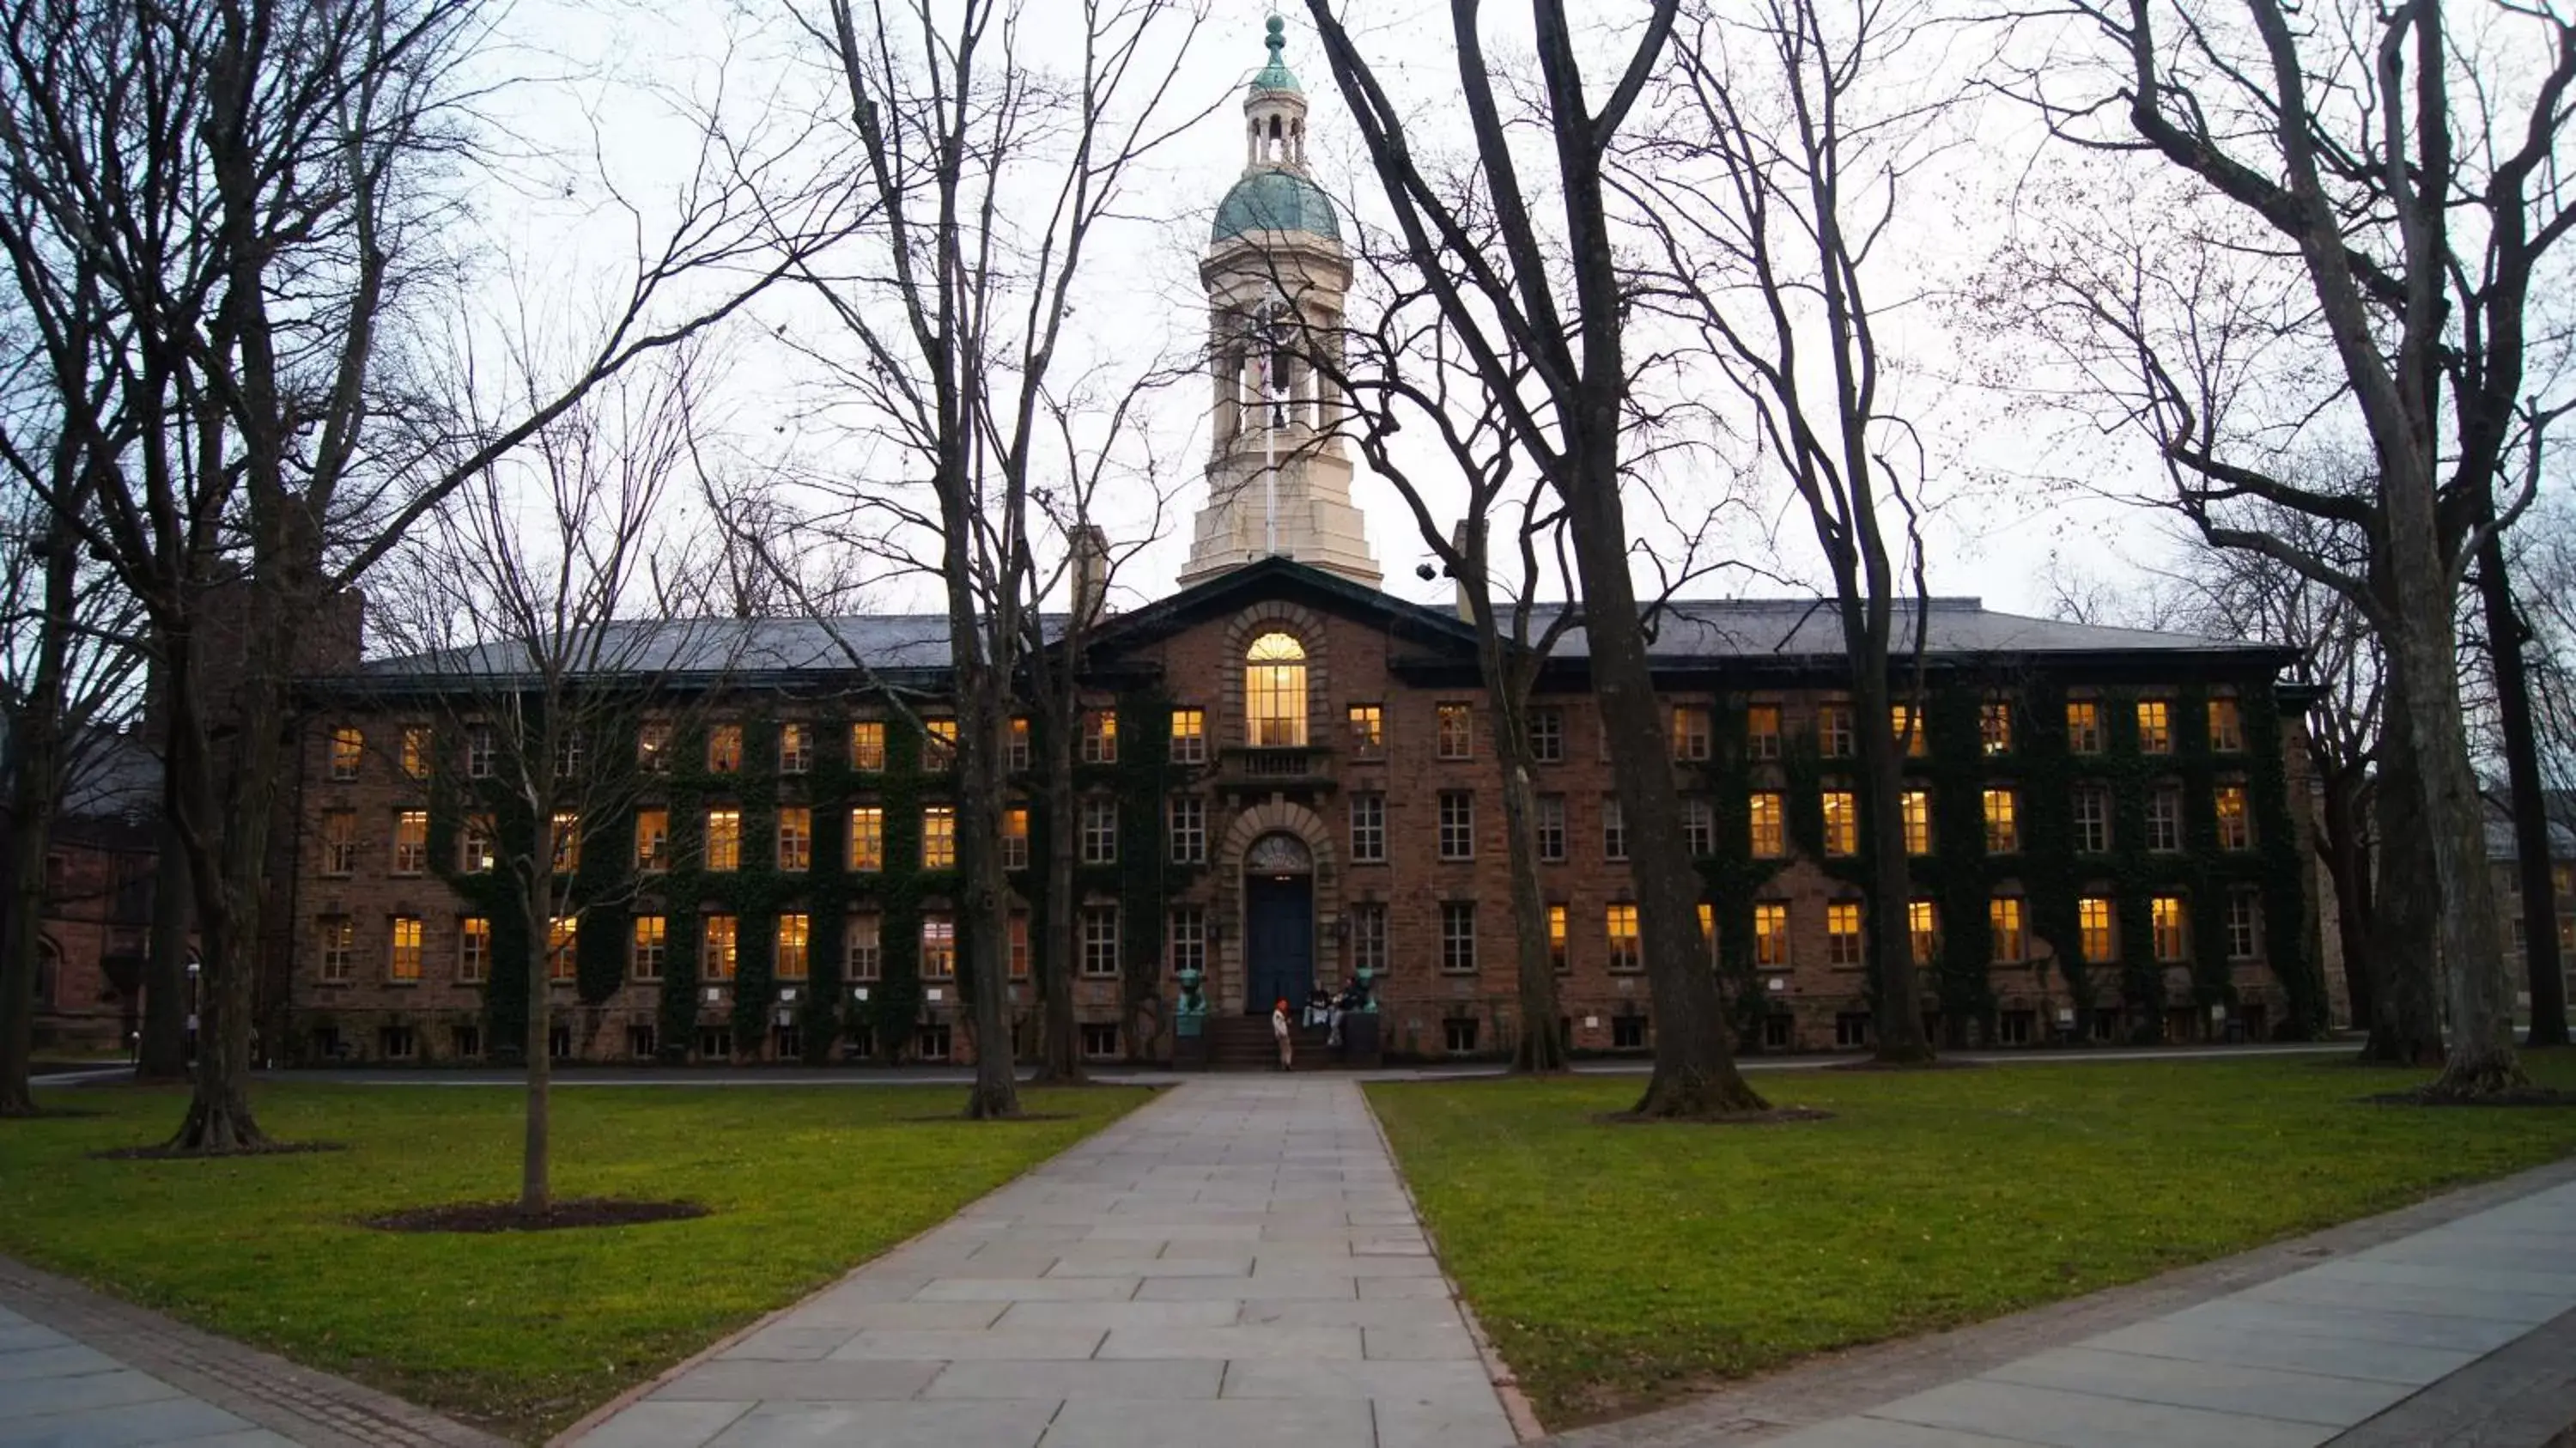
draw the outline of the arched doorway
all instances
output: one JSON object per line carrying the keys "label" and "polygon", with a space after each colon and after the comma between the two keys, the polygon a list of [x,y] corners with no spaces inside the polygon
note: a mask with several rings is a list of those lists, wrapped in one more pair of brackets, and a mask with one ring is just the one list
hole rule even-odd
{"label": "arched doorway", "polygon": [[1244,854],[1244,940],[1247,985],[1245,1009],[1250,1016],[1267,1014],[1276,1000],[1287,999],[1293,1010],[1302,1004],[1314,981],[1314,875],[1312,853],[1296,835],[1280,832],[1261,836]]}

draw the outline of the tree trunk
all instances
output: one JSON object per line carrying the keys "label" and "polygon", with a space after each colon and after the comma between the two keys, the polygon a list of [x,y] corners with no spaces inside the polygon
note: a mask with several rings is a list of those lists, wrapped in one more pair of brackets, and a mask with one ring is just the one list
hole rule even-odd
{"label": "tree trunk", "polygon": [[1498,643],[1485,647],[1497,722],[1496,737],[1502,775],[1511,907],[1516,939],[1517,993],[1521,1028],[1515,1050],[1514,1071],[1539,1076],[1567,1070],[1567,1044],[1562,1029],[1549,922],[1539,879],[1536,798],[1526,724],[1526,699],[1512,699],[1513,681],[1496,671],[1503,667]]}
{"label": "tree trunk", "polygon": [[186,1019],[189,1010],[187,961],[193,924],[193,886],[186,848],[175,824],[176,811],[165,779],[161,817],[156,823],[155,884],[135,1077],[142,1082],[174,1082],[185,1078],[188,1070]]}
{"label": "tree trunk", "polygon": [[[1895,737],[1885,651],[1879,647],[1874,666],[1855,656],[1853,666],[1854,721],[1869,805],[1864,813],[1871,861],[1870,899],[1870,946],[1874,992],[1874,1060],[1890,1065],[1925,1065],[1935,1057],[1921,1027],[1921,988],[1912,952],[1910,871],[1902,812],[1904,744]],[[1944,808],[1961,808],[1965,801],[1943,801]]]}
{"label": "tree trunk", "polygon": [[1616,486],[1615,459],[1601,459],[1592,473],[1562,485],[1583,592],[1594,691],[1607,735],[1622,812],[1654,1013],[1654,1065],[1648,1086],[1635,1111],[1647,1117],[1709,1117],[1768,1108],[1735,1067],[1697,915],[1698,875],[1685,847],[1661,706],[1653,689],[1638,606],[1629,574],[1628,539]]}
{"label": "tree trunk", "polygon": [[[539,870],[525,888],[522,902],[527,924],[528,958],[525,983],[525,1114],[519,1211],[526,1216],[541,1216],[551,1209],[551,973],[552,937],[550,872]],[[554,844],[550,832],[550,814],[535,817],[536,842],[532,859],[544,860]]]}
{"label": "tree trunk", "polygon": [[2380,944],[2374,937],[2374,910],[2371,886],[2369,847],[2364,836],[2356,782],[2338,775],[2324,779],[2316,847],[2333,887],[2351,1024],[2377,1035],[2376,974],[2371,962]]}
{"label": "tree trunk", "polygon": [[1076,825],[1072,733],[1078,726],[1078,708],[1057,708],[1047,744],[1048,881],[1043,928],[1046,947],[1037,969],[1041,1014],[1039,1081],[1052,1083],[1079,1083],[1085,1079],[1073,993],[1077,943],[1074,927]]}
{"label": "tree trunk", "polygon": [[1007,883],[998,848],[1001,808],[998,751],[1006,711],[1000,698],[1005,673],[982,655],[979,624],[964,567],[965,529],[961,522],[949,542],[955,567],[949,577],[958,693],[959,798],[956,807],[957,857],[963,882],[964,916],[973,926],[963,934],[963,973],[973,986],[969,1007],[976,1046],[975,1077],[964,1115],[977,1120],[1016,1118],[1020,1114],[1015,1060],[1007,1019]]}
{"label": "tree trunk", "polygon": [[0,1118],[37,1115],[30,1084],[36,990],[45,897],[45,858],[57,800],[60,750],[58,730],[47,722],[46,695],[31,689],[30,705],[9,743],[9,897],[4,942],[0,942]]}
{"label": "tree trunk", "polygon": [[2438,921],[2442,905],[2422,811],[2422,791],[2415,778],[2415,753],[2409,746],[2410,724],[2397,696],[2403,688],[2392,675],[2382,738],[2382,765],[2375,800],[2379,819],[2380,859],[2369,921],[2375,1014],[2365,1058],[2388,1063],[2430,1067],[2442,1061],[2443,1037],[2438,984],[2441,971]]}
{"label": "tree trunk", "polygon": [[2518,859],[2530,1017],[2526,1044],[2534,1047],[2567,1044],[2570,1040],[2565,981],[2557,934],[2556,891],[2545,793],[2541,773],[2524,648],[2527,631],[2514,600],[2501,533],[2490,536],[2479,553],[2480,590],[2508,780],[2509,802]]}

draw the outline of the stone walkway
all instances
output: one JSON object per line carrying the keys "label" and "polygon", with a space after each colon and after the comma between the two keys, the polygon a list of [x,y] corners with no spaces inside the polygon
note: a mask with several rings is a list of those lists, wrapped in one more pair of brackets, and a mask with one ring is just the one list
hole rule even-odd
{"label": "stone walkway", "polygon": [[0,1260],[0,1448],[139,1448],[143,1445],[182,1445],[186,1448],[506,1448],[500,1440],[374,1390],[181,1325],[152,1312],[99,1295],[64,1278]]}
{"label": "stone walkway", "polygon": [[1166,1444],[1227,1448],[1505,1448],[1516,1437],[1356,1084],[1344,1077],[1254,1075],[1195,1079],[944,1224],[676,1374],[573,1440],[586,1448],[753,1448],[830,1443],[848,1448],[1153,1448]]}
{"label": "stone walkway", "polygon": [[1545,1442],[1569,1448],[1956,1448],[2147,1448],[2158,1444],[2205,1448],[2431,1448],[2538,1448],[2576,1421],[2576,1162],[2569,1162],[2144,1283],[1931,1338],[1846,1354],[1639,1418],[1568,1432]]}

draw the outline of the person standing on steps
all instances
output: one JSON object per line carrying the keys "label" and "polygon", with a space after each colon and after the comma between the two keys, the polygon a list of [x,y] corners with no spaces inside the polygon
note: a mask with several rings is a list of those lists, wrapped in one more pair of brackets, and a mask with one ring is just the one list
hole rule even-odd
{"label": "person standing on steps", "polygon": [[1278,1050],[1279,1068],[1284,1071],[1293,1070],[1293,1044],[1288,1001],[1283,997],[1276,1001],[1271,1019],[1271,1026]]}

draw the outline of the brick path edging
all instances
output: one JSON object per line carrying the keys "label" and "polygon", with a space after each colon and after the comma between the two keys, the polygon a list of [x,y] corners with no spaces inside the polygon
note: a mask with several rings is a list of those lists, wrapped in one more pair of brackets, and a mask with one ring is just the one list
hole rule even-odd
{"label": "brick path edging", "polygon": [[31,1320],[77,1340],[219,1408],[313,1448],[508,1448],[507,1441],[383,1392],[186,1325],[155,1312],[104,1295],[69,1279],[0,1255],[0,1302]]}

